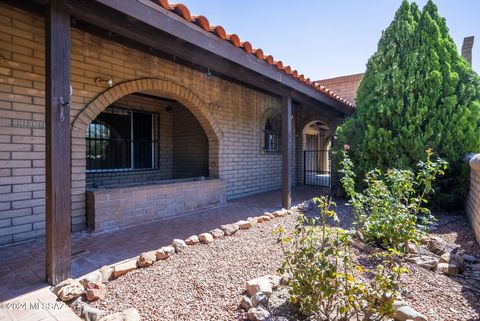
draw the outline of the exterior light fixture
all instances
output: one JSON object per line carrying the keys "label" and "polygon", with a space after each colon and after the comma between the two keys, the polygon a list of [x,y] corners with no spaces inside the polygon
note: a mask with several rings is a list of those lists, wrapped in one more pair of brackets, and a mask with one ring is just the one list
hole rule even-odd
{"label": "exterior light fixture", "polygon": [[112,78],[106,79],[98,77],[98,78],[95,79],[95,84],[98,86],[107,87],[111,87],[113,86],[113,82]]}
{"label": "exterior light fixture", "polygon": [[208,79],[212,78],[213,76],[213,75],[210,69],[208,67],[207,71],[207,75],[206,73]]}

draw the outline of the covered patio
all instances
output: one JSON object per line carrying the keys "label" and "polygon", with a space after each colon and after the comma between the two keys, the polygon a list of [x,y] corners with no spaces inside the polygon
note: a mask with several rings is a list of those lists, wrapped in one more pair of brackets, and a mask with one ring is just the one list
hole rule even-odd
{"label": "covered patio", "polygon": [[[182,216],[128,228],[101,233],[76,232],[72,236],[72,277],[78,277],[99,268],[104,265],[109,265],[136,256],[140,253],[162,247],[171,243],[172,239],[179,238],[185,239],[191,235],[208,231],[221,225],[230,223],[269,211],[281,209],[281,191],[272,191],[234,200],[225,205],[210,209],[191,212]],[[0,267],[0,301],[4,301],[29,292],[47,285],[45,281],[45,245],[43,239],[38,239],[19,244],[0,248],[0,261],[5,263]],[[328,189],[310,186],[293,188],[292,199],[292,204],[295,205],[323,193],[328,193]]]}
{"label": "covered patio", "polygon": [[[9,143],[5,144],[7,158],[1,171],[4,201],[0,202],[0,244],[8,246],[0,249],[3,264],[0,268],[0,299],[6,299],[46,283],[54,285],[71,276],[78,276],[100,266],[136,255],[148,246],[169,243],[173,237],[184,237],[273,208],[291,208],[292,188],[306,180],[303,151],[306,147],[302,131],[306,125],[317,124],[312,137],[327,132],[332,135],[339,124],[354,111],[354,106],[323,86],[317,84],[299,72],[234,34],[228,34],[222,26],[212,26],[204,16],[192,16],[184,5],[154,0],[121,1],[113,0],[50,0],[10,1],[0,4],[1,25],[7,31],[4,63],[9,82],[0,127]],[[320,186],[297,190],[294,200],[303,200],[319,193]],[[314,170],[328,176],[328,187],[336,183],[327,166],[316,166]],[[14,26],[18,20],[23,29],[18,33]],[[147,223],[145,230],[130,226]],[[196,216],[181,216],[196,209]],[[318,142],[314,148],[326,148]]]}

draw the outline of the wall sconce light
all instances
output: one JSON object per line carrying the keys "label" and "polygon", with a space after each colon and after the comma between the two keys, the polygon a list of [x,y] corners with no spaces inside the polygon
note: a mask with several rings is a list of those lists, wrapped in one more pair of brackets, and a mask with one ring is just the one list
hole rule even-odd
{"label": "wall sconce light", "polygon": [[95,84],[98,86],[107,87],[111,87],[113,86],[113,82],[112,78],[106,79],[104,79],[99,77],[95,79]]}
{"label": "wall sconce light", "polygon": [[212,78],[213,76],[213,75],[210,69],[208,67],[207,71],[207,75],[206,73],[208,79]]}

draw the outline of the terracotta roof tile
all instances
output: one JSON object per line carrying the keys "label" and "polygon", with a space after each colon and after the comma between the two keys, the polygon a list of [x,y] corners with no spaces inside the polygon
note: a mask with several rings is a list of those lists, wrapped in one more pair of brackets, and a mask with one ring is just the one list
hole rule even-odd
{"label": "terracotta roof tile", "polygon": [[269,55],[263,59],[265,60],[265,61],[271,65],[275,64],[274,63],[274,60],[273,56]]}
{"label": "terracotta roof tile", "polygon": [[191,22],[194,21],[187,7],[183,4],[179,3],[180,4],[175,4],[174,7],[173,11],[177,14],[182,17],[186,20]]}
{"label": "terracotta roof tile", "polygon": [[171,4],[166,0],[150,0],[167,10],[172,11],[181,17],[190,22],[194,23],[204,30],[212,33],[219,37],[220,39],[228,41],[237,47],[242,49],[246,52],[254,55],[259,59],[263,60],[267,63],[274,66],[280,70],[283,70],[285,73],[325,94],[349,107],[354,108],[353,104],[342,98],[323,86],[319,85],[290,67],[291,66],[284,66],[282,61],[275,61],[271,55],[266,55],[261,48],[255,49],[249,41],[241,42],[239,36],[235,34],[228,35],[222,26],[210,26],[208,19],[204,16],[192,16],[189,10],[185,5],[180,3],[176,4]]}
{"label": "terracotta roof tile", "polygon": [[230,34],[232,35],[228,35],[228,37],[231,43],[237,47],[240,47],[241,46],[241,42],[239,36],[235,34]]}
{"label": "terracotta roof tile", "polygon": [[256,49],[254,52],[255,56],[260,59],[263,60],[265,59],[265,57],[262,49]]}
{"label": "terracotta roof tile", "polygon": [[224,40],[227,40],[228,38],[225,29],[221,26],[216,26],[214,27],[213,28],[213,32],[220,38]]}
{"label": "terracotta roof tile", "polygon": [[170,10],[174,8],[169,4],[168,0],[150,0],[153,1],[153,2],[158,4],[165,9]]}
{"label": "terracotta roof tile", "polygon": [[206,31],[211,31],[211,28],[208,19],[204,16],[196,16],[198,17],[193,17],[196,24]]}
{"label": "terracotta roof tile", "polygon": [[251,42],[246,41],[244,42],[242,42],[242,47],[245,51],[249,53],[253,53],[253,48],[251,44],[249,43]]}

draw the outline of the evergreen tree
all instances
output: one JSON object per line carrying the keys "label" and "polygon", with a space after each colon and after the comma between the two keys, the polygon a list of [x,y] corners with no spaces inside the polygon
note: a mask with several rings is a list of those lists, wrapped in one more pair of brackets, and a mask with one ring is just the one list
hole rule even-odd
{"label": "evergreen tree", "polygon": [[379,42],[377,51],[368,61],[366,73],[357,93],[357,108],[354,114],[338,131],[338,139],[343,144],[349,144],[352,150],[351,157],[356,163],[362,174],[374,168],[413,168],[419,160],[424,159],[426,148],[431,148],[441,157],[449,162],[449,169],[445,178],[439,182],[441,188],[436,197],[437,205],[443,199],[449,205],[458,206],[465,194],[468,184],[467,176],[468,172],[462,158],[465,153],[480,151],[480,81],[467,62],[458,54],[457,49],[449,34],[445,19],[441,18],[434,3],[430,0],[421,12],[415,3],[411,4],[404,0],[392,23],[384,32]]}

